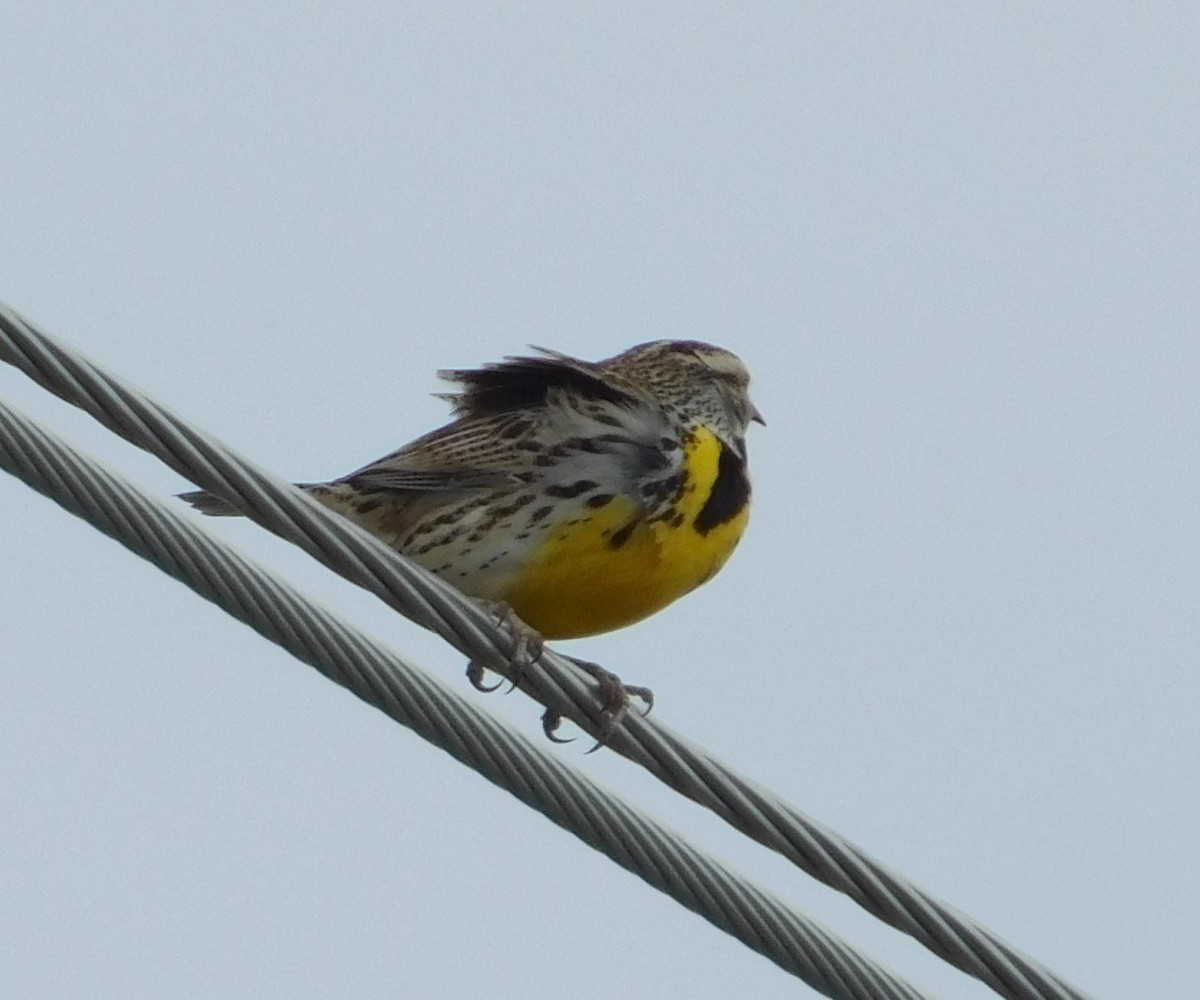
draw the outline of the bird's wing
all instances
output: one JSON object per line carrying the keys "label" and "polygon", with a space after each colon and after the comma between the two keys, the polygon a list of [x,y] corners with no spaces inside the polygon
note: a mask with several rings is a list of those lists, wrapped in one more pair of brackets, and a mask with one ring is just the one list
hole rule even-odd
{"label": "bird's wing", "polygon": [[440,395],[450,401],[456,416],[483,416],[545,406],[551,393],[566,391],[579,398],[614,403],[629,403],[650,398],[643,390],[600,365],[544,348],[535,347],[543,356],[511,356],[500,362],[487,364],[477,369],[451,369],[438,372],[442,378],[462,386],[458,391]]}
{"label": "bird's wing", "polygon": [[638,386],[589,362],[545,351],[546,356],[512,358],[476,369],[441,373],[464,388],[449,397],[459,418],[340,480],[360,489],[417,493],[452,492],[513,487],[574,475],[616,483],[633,494],[647,470],[657,470],[666,463],[660,443],[666,419],[657,401]]}
{"label": "bird's wing", "polygon": [[531,453],[514,446],[518,440],[527,440],[534,421],[510,414],[493,417],[459,419],[422,437],[338,480],[361,489],[421,493],[453,492],[496,488],[520,483],[516,475],[531,464]]}

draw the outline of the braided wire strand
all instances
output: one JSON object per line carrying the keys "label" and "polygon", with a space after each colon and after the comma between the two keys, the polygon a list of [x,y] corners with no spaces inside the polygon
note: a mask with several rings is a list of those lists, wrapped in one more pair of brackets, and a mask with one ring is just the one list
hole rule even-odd
{"label": "braided wire strand", "polygon": [[[572,663],[547,648],[538,660],[515,673],[508,654],[513,640],[486,612],[442,581],[276,477],[262,471],[42,331],[11,309],[0,305],[0,356],[57,396],[85,410],[116,433],[149,452],[199,486],[231,502],[259,524],[304,549],[339,574],[369,590],[408,618],[434,631],[466,655],[513,680],[530,696],[597,736],[602,721],[592,682]],[[979,923],[949,906],[826,827],[735,772],[658,721],[629,714],[606,739],[606,745],[647,769],[666,784],[718,814],[738,830],[779,853],[816,878],[851,897],[868,912],[919,941],[937,955],[1011,1000],[1086,1000],[1086,994]]]}
{"label": "braided wire strand", "polygon": [[0,466],[188,586],[353,693],[406,726],[654,886],[829,997],[839,1000],[921,1000],[925,995],[817,924],[749,883],[561,761],[549,756],[520,734],[287,585],[116,474],[109,472],[0,400]]}

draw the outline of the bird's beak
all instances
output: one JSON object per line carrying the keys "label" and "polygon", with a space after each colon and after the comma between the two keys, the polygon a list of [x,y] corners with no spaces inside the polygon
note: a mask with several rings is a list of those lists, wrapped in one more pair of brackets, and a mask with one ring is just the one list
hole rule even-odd
{"label": "bird's beak", "polygon": [[765,426],[767,423],[755,405],[751,404],[751,413],[750,418],[752,422],[760,423],[759,424]]}

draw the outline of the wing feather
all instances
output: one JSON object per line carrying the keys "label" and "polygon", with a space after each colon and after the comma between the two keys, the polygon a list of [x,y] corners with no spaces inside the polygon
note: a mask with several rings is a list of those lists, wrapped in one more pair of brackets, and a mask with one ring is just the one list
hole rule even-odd
{"label": "wing feather", "polygon": [[552,464],[555,478],[597,478],[609,462],[606,481],[628,483],[630,494],[636,494],[635,484],[648,472],[668,464],[659,442],[667,421],[658,402],[639,387],[593,363],[537,348],[545,357],[515,357],[477,369],[442,372],[442,376],[463,386],[460,392],[448,395],[458,419],[337,481],[361,490],[424,494],[518,487],[544,481]]}
{"label": "wing feather", "polygon": [[511,356],[500,362],[487,364],[477,369],[453,369],[439,371],[440,377],[463,386],[459,391],[441,395],[451,402],[455,414],[462,416],[483,416],[544,405],[554,390],[568,390],[581,398],[614,403],[627,403],[648,398],[639,388],[597,364],[535,346],[544,356]]}

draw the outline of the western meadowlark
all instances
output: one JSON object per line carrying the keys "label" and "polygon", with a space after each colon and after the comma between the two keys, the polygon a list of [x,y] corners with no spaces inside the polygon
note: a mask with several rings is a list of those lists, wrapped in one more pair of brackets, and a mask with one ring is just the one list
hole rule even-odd
{"label": "western meadowlark", "polygon": [[[726,562],[747,526],[750,496],[744,436],[750,421],[764,422],[748,396],[749,373],[730,351],[699,341],[660,340],[636,346],[605,361],[590,362],[538,347],[539,356],[513,357],[475,369],[439,372],[460,389],[442,395],[452,403],[453,421],[339,480],[300,485],[311,495],[469,595],[506,606],[546,639],[580,637],[619,628],[647,617],[710,579]],[[202,491],[182,496],[208,515],[238,513],[221,499]]]}

